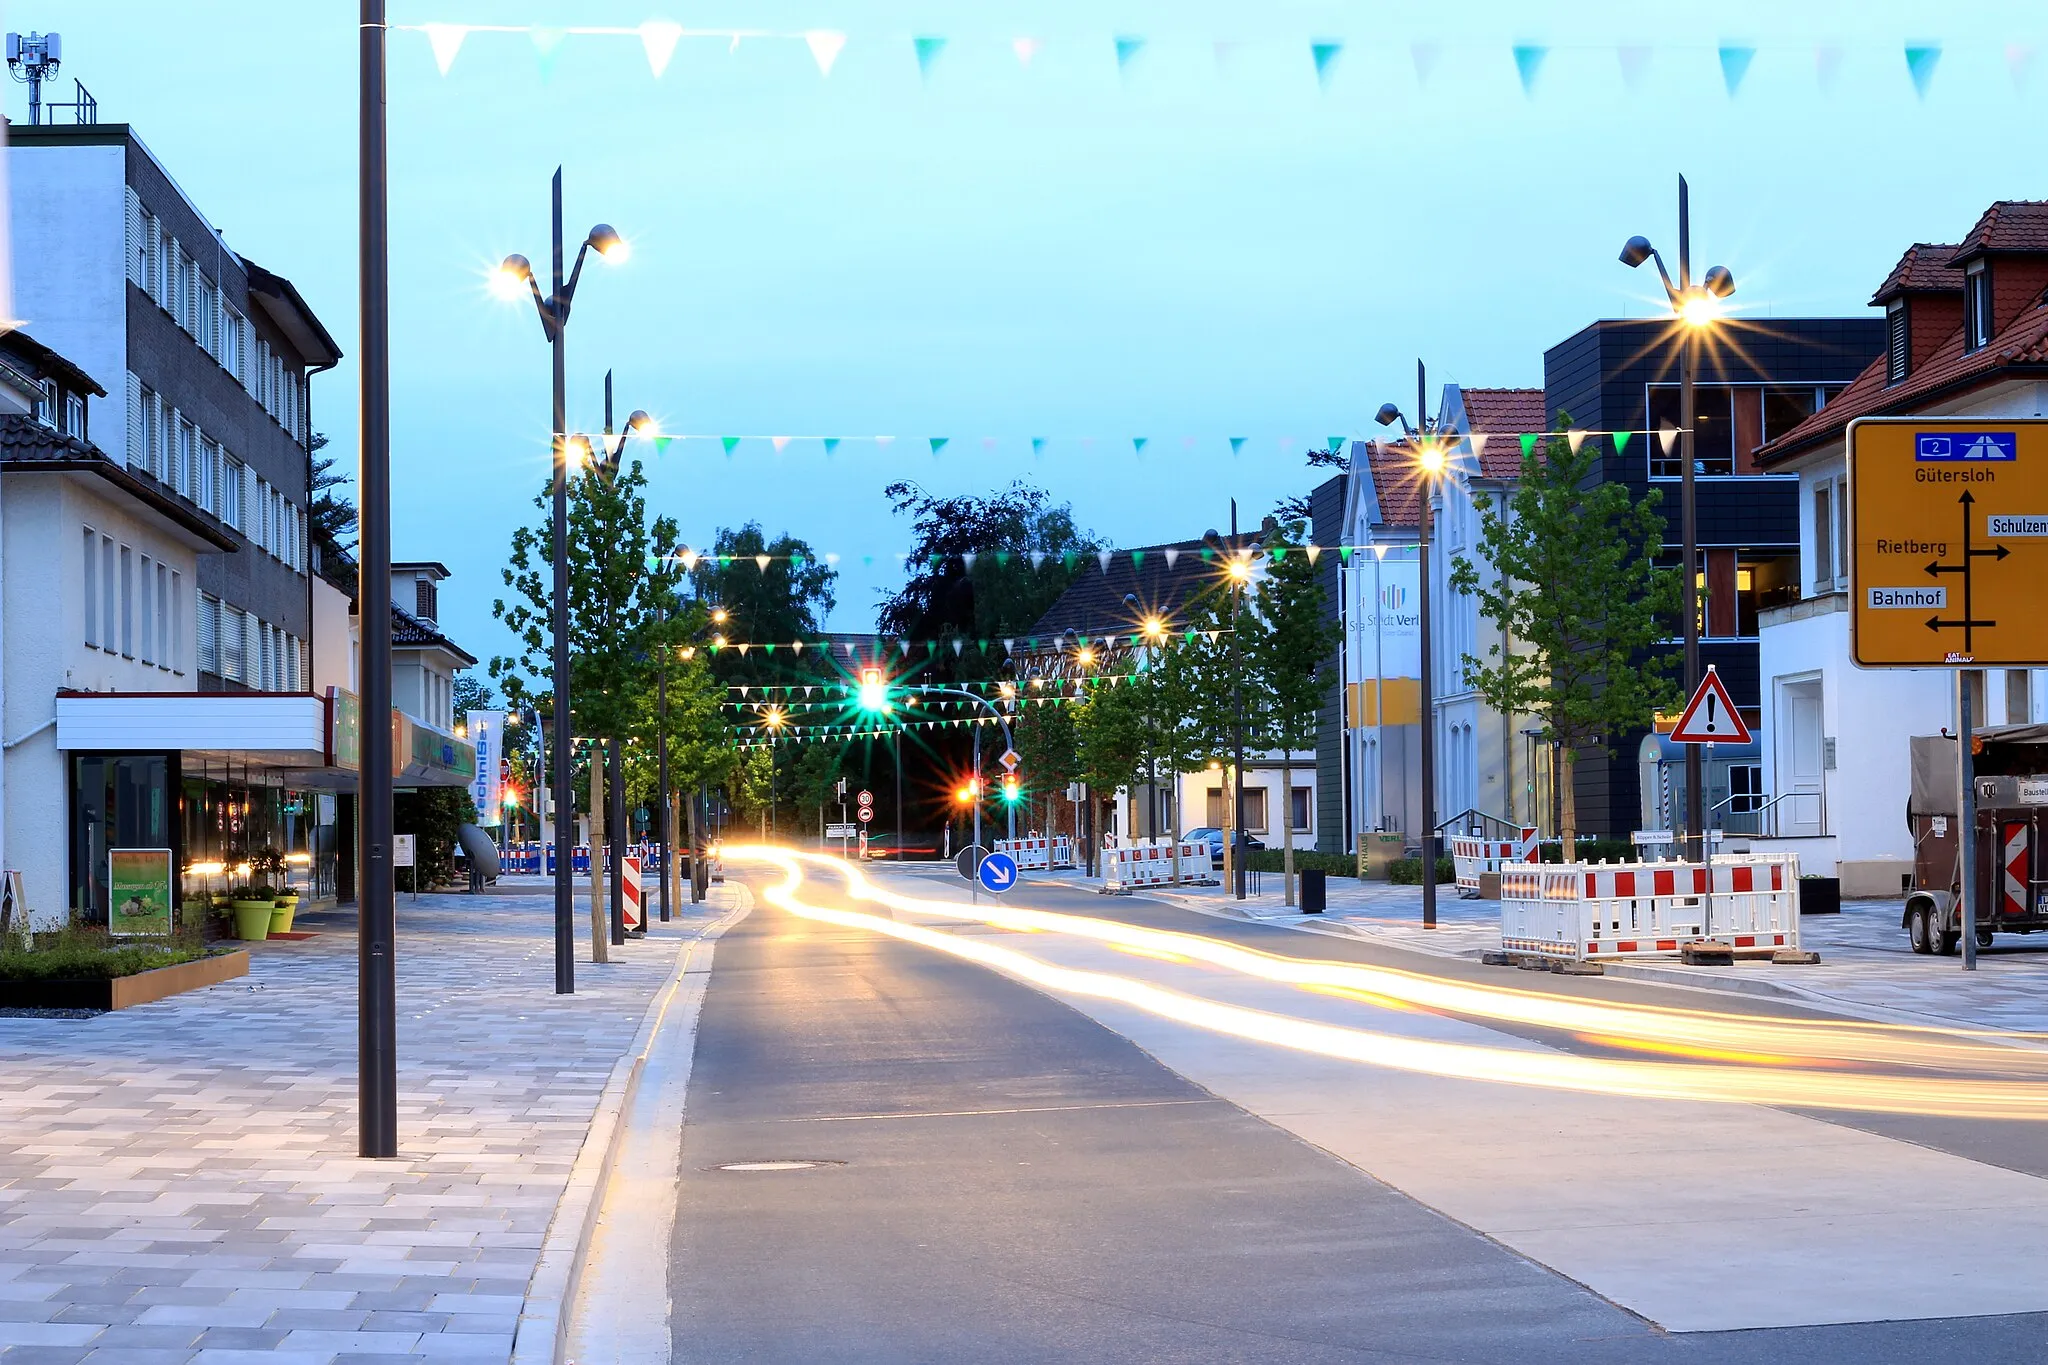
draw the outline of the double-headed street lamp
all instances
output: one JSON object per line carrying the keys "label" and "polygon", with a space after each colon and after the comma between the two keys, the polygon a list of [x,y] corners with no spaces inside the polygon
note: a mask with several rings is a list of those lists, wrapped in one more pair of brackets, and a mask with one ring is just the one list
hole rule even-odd
{"label": "double-headed street lamp", "polygon": [[[1619,256],[1622,263],[1634,269],[1647,261],[1654,261],[1673,314],[1679,349],[1682,534],[1682,598],[1684,657],[1684,684],[1688,697],[1699,686],[1701,674],[1697,544],[1694,368],[1697,337],[1721,316],[1721,302],[1736,290],[1731,272],[1718,265],[1707,270],[1698,285],[1691,281],[1689,251],[1689,189],[1682,175],[1678,183],[1679,278],[1674,282],[1660,255],[1645,236],[1630,237]],[[1684,841],[1688,861],[1705,862],[1705,815],[1703,775],[1698,745],[1686,745],[1686,791]]]}
{"label": "double-headed street lamp", "polygon": [[1447,465],[1447,441],[1438,418],[1428,415],[1425,366],[1417,360],[1417,420],[1412,425],[1394,403],[1383,404],[1375,418],[1382,427],[1399,423],[1407,436],[1414,461],[1414,473],[1421,483],[1418,520],[1419,572],[1418,604],[1421,645],[1419,662],[1421,702],[1420,735],[1423,928],[1437,927],[1436,883],[1437,833],[1431,573],[1429,558],[1432,495],[1440,485]]}
{"label": "double-headed street lamp", "polygon": [[[515,254],[504,259],[495,279],[501,293],[516,295],[523,283],[530,292],[552,351],[552,495],[553,586],[552,590],[554,737],[557,758],[569,754],[571,738],[568,621],[566,367],[564,334],[586,254],[593,249],[608,259],[623,259],[627,245],[615,230],[602,222],[591,229],[577,253],[573,269],[565,279],[561,171],[559,166],[552,180],[552,261],[550,290],[544,297],[527,257]],[[569,854],[574,838],[569,763],[557,761],[554,781],[556,867],[554,888],[556,993],[574,992],[574,893]]]}

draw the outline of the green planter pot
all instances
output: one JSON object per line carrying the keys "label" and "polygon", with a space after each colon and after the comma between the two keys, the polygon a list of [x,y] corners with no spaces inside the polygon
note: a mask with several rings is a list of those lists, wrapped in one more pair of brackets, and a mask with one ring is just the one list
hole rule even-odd
{"label": "green planter pot", "polygon": [[245,941],[264,941],[269,934],[275,907],[271,900],[237,901],[231,903],[236,938]]}
{"label": "green planter pot", "polygon": [[274,934],[291,932],[298,901],[296,897],[279,899],[273,906],[268,932]]}

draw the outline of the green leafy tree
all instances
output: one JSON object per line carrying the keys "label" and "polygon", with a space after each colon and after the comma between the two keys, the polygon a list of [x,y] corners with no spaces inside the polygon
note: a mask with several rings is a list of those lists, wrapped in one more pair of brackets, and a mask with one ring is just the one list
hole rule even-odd
{"label": "green leafy tree", "polygon": [[1655,490],[1632,502],[1625,485],[1593,481],[1600,451],[1595,441],[1584,441],[1576,452],[1564,434],[1570,418],[1560,413],[1557,433],[1524,457],[1519,487],[1507,500],[1507,513],[1482,505],[1479,559],[1456,558],[1451,585],[1477,597],[1480,612],[1513,647],[1489,646],[1486,659],[1464,656],[1465,681],[1503,715],[1535,717],[1544,740],[1558,743],[1563,757],[1561,832],[1569,849],[1578,835],[1573,775],[1578,752],[1604,736],[1640,731],[1678,698],[1658,643],[1675,633],[1680,584],[1675,572],[1654,565],[1664,531]]}
{"label": "green leafy tree", "polygon": [[452,879],[460,825],[475,821],[478,812],[467,788],[431,787],[395,793],[393,814],[395,831],[417,835],[416,870],[422,889]]}
{"label": "green leafy tree", "polygon": [[727,779],[726,789],[737,822],[759,822],[763,839],[771,833],[768,822],[771,813],[777,765],[775,747],[763,744],[742,752]]}
{"label": "green leafy tree", "polygon": [[[681,637],[678,615],[668,608],[676,601],[682,568],[671,556],[678,543],[676,523],[669,517],[648,518],[643,465],[635,458],[611,472],[592,467],[571,480],[568,513],[570,701],[576,732],[622,747],[643,721],[658,651],[675,650]],[[489,671],[514,707],[535,698],[544,679],[552,686],[552,575],[551,484],[536,494],[537,525],[515,529],[503,579],[511,594],[494,602],[494,615],[512,631],[519,652],[491,659]],[[609,940],[597,861],[593,858],[592,935],[595,960],[606,961]],[[602,813],[592,810],[594,829],[603,821]]]}
{"label": "green leafy tree", "polygon": [[813,642],[823,631],[823,621],[835,605],[834,586],[838,573],[804,540],[783,532],[771,540],[757,521],[734,528],[720,528],[711,551],[700,555],[690,575],[692,592],[706,611],[724,614],[709,623],[711,630],[747,650],[728,647],[714,649],[712,671],[725,683],[786,682],[792,672],[824,664],[823,651],[790,651],[792,642]]}
{"label": "green leafy tree", "polygon": [[1333,615],[1325,611],[1325,593],[1305,549],[1308,527],[1297,520],[1280,526],[1265,536],[1266,565],[1254,592],[1254,609],[1260,625],[1251,647],[1251,661],[1263,703],[1263,733],[1282,754],[1283,796],[1280,818],[1283,835],[1283,873],[1287,905],[1295,903],[1292,804],[1292,754],[1316,746],[1320,708],[1329,686],[1327,668],[1333,665],[1340,634]]}
{"label": "green leafy tree", "polygon": [[308,523],[311,540],[325,561],[338,564],[352,554],[359,522],[358,511],[343,490],[348,485],[348,476],[335,470],[336,458],[319,455],[329,442],[325,433],[312,433],[309,449],[311,456],[311,502],[308,511]]}
{"label": "green leafy tree", "polygon": [[798,812],[816,811],[822,839],[827,808],[837,803],[836,785],[844,771],[844,747],[827,739],[800,745],[798,758],[790,768],[787,781],[790,796]]}
{"label": "green leafy tree", "polygon": [[1057,699],[1033,697],[1027,692],[1020,697],[1020,709],[1012,718],[1012,731],[1027,792],[1044,800],[1046,813],[1044,827],[1049,835],[1056,825],[1053,814],[1066,786],[1080,780],[1078,737],[1070,705]]}

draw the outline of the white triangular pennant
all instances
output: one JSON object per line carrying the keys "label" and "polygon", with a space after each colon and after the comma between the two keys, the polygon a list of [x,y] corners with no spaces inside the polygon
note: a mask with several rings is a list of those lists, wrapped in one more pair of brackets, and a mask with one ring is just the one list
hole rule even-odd
{"label": "white triangular pennant", "polygon": [[433,56],[440,74],[446,77],[469,31],[466,25],[442,23],[427,23],[422,26],[428,39]]}
{"label": "white triangular pennant", "polygon": [[640,25],[638,30],[653,77],[660,79],[670,62],[683,30],[681,24],[664,20],[649,20]]}
{"label": "white triangular pennant", "polygon": [[1679,430],[1675,427],[1667,423],[1659,429],[1658,436],[1664,455],[1668,458],[1672,455],[1678,442]]}
{"label": "white triangular pennant", "polygon": [[1588,434],[1585,429],[1573,428],[1567,431],[1567,439],[1569,447],[1573,454],[1578,454]]}
{"label": "white triangular pennant", "polygon": [[975,561],[977,557],[977,552],[965,552],[961,555],[964,570],[971,572]]}
{"label": "white triangular pennant", "polygon": [[1109,571],[1109,566],[1114,554],[1112,550],[1102,550],[1097,553],[1097,559],[1105,576]]}
{"label": "white triangular pennant", "polygon": [[843,32],[824,30],[812,30],[805,33],[805,42],[820,71],[821,77],[829,77],[831,70],[848,38]]}
{"label": "white triangular pennant", "polygon": [[1178,548],[1168,548],[1163,551],[1167,566],[1169,570],[1173,569],[1181,552]]}

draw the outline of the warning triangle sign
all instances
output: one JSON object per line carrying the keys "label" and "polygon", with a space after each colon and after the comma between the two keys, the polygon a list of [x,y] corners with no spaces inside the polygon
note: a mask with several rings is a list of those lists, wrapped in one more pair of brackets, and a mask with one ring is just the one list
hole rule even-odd
{"label": "warning triangle sign", "polygon": [[1675,743],[1714,743],[1747,744],[1753,740],[1752,732],[1743,720],[1718,672],[1711,664],[1668,738]]}

